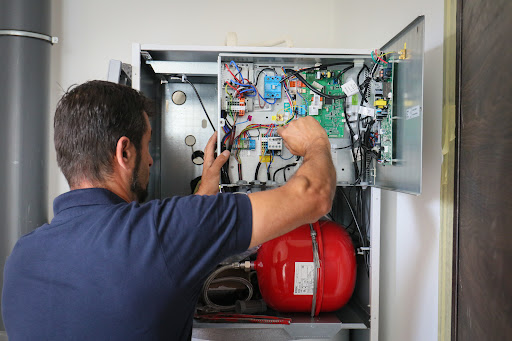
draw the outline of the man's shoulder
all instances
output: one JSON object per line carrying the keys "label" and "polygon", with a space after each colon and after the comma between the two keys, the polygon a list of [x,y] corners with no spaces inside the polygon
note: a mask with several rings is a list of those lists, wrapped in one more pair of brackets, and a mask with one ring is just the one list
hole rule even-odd
{"label": "man's shoulder", "polygon": [[206,210],[218,208],[220,209],[233,207],[236,206],[242,209],[250,208],[251,206],[249,198],[245,193],[221,193],[214,195],[196,195],[178,196],[162,199],[156,199],[148,202],[141,205],[141,207],[152,208],[174,209],[195,211],[200,213]]}

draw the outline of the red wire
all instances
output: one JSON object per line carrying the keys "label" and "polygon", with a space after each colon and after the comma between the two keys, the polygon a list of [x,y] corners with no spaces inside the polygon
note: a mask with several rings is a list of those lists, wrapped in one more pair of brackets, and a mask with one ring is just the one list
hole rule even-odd
{"label": "red wire", "polygon": [[232,88],[232,89],[236,91],[235,97],[239,96],[239,92],[238,89],[233,86],[228,82],[225,83]]}
{"label": "red wire", "polygon": [[377,51],[376,49],[375,52],[374,52],[377,59],[385,63],[386,64],[388,64],[388,62],[384,60],[380,57],[378,56]]}
{"label": "red wire", "polygon": [[244,83],[236,77],[231,71],[227,63],[225,63],[225,65],[226,67],[229,72],[237,82],[242,83]]}

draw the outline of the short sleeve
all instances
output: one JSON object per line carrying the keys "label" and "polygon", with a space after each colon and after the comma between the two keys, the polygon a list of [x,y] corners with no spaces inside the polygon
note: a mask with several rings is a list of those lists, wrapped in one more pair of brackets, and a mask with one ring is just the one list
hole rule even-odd
{"label": "short sleeve", "polygon": [[252,208],[248,196],[243,194],[224,193],[212,196],[194,196],[178,197],[158,201],[154,204],[155,224],[160,242],[160,246],[172,281],[178,286],[193,289],[197,289],[217,264],[228,257],[246,250],[250,244],[252,233]]}

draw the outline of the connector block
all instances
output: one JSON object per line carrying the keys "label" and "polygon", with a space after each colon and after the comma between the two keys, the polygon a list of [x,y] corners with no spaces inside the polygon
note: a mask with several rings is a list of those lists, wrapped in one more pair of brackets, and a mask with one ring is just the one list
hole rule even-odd
{"label": "connector block", "polygon": [[281,137],[268,137],[268,145],[267,143],[268,150],[272,150],[276,151],[277,150],[281,151],[283,147],[283,142]]}
{"label": "connector block", "polygon": [[240,144],[239,148],[242,149],[256,150],[256,141],[253,139],[240,139]]}

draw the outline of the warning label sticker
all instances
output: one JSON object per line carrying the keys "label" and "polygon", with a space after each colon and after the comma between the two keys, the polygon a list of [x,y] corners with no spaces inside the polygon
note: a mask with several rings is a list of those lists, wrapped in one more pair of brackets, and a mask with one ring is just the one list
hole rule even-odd
{"label": "warning label sticker", "polygon": [[406,112],[406,119],[408,120],[414,118],[419,117],[421,113],[421,108],[419,105],[407,109]]}
{"label": "warning label sticker", "polygon": [[314,262],[295,262],[295,267],[294,290],[294,295],[313,295],[314,285]]}

